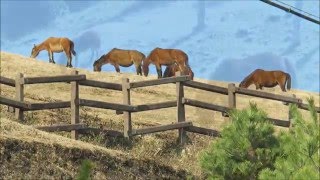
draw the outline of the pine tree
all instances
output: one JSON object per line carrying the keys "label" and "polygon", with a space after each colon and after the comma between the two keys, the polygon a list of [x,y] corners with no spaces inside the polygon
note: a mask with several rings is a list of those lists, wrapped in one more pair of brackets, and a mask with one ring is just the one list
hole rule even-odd
{"label": "pine tree", "polygon": [[296,105],[290,105],[290,112],[293,119],[293,128],[288,132],[282,132],[279,137],[280,144],[281,154],[276,160],[274,170],[268,169],[262,171],[259,177],[261,179],[309,179],[307,180],[315,179],[320,179],[319,175],[320,167],[320,143],[319,145],[320,135],[319,118],[315,109],[314,101],[311,97],[308,101],[309,109],[311,116],[311,120],[309,121],[304,120]]}
{"label": "pine tree", "polygon": [[235,110],[231,111],[230,116],[232,120],[232,123],[223,129],[221,133],[221,137],[216,142],[212,144],[210,148],[201,155],[200,162],[202,167],[210,179],[218,178],[219,179],[257,179],[259,172],[266,167],[272,169],[276,157],[278,152],[279,143],[274,135],[274,129],[272,124],[268,121],[266,113],[257,108],[256,104],[250,102],[250,108],[243,110]]}

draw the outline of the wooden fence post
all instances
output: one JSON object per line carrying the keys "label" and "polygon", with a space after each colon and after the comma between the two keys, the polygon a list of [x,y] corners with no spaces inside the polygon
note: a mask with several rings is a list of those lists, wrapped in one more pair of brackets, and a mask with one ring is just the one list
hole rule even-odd
{"label": "wooden fence post", "polygon": [[[122,78],[122,84],[123,100],[123,104],[125,105],[129,105],[131,104],[130,99],[130,88],[129,79],[127,78]],[[129,139],[132,131],[131,116],[131,112],[128,112],[124,111],[123,113],[124,119],[124,137]]]}
{"label": "wooden fence post", "polygon": [[[16,78],[15,81],[16,96],[16,100],[19,101],[23,101],[24,99],[24,84],[22,84],[22,82],[24,75],[21,73],[19,73]],[[16,108],[15,111],[15,116],[17,120],[22,121],[24,120],[24,116],[23,111],[22,109]]]}
{"label": "wooden fence post", "polygon": [[[290,111],[290,105],[289,107],[289,111],[288,115],[289,123],[289,129],[293,128],[292,127],[292,115]],[[291,95],[295,98],[296,98],[296,95],[295,94]]]}
{"label": "wooden fence post", "polygon": [[[183,103],[182,104],[182,100],[184,96],[184,90],[182,82],[176,82],[176,86],[177,100],[177,118],[178,122],[184,122],[185,120],[185,107]],[[186,132],[184,128],[180,128],[179,131],[179,139],[178,139],[180,144],[183,145],[186,143]],[[181,72],[179,71],[175,73],[176,77],[181,76]]]}
{"label": "wooden fence post", "polygon": [[234,83],[230,83],[229,85],[228,83],[228,98],[229,108],[232,109],[236,108],[236,94],[235,92],[236,88]]}
{"label": "wooden fence post", "polygon": [[[79,83],[76,81],[72,81],[71,84],[71,124],[78,124],[79,122]],[[72,130],[71,133],[71,138],[77,140],[78,138],[78,132],[76,130]],[[78,73],[78,71],[74,71],[71,73],[77,75]]]}

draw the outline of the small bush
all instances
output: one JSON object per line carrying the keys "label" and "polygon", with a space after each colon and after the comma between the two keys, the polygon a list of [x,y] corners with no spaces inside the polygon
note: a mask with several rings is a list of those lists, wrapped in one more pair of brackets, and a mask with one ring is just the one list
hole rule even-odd
{"label": "small bush", "polygon": [[93,163],[92,165],[91,161],[87,160],[84,160],[82,163],[79,174],[77,177],[77,180],[89,180],[90,178],[90,174],[93,167]]}
{"label": "small bush", "polygon": [[232,123],[223,129],[221,133],[221,138],[211,145],[211,147],[207,151],[203,153],[200,159],[201,166],[210,179],[216,178],[221,179],[257,179],[259,172],[265,168],[273,169],[273,165],[278,152],[279,143],[277,139],[274,135],[274,129],[272,124],[267,119],[266,113],[257,108],[256,104],[250,102],[250,108],[243,110],[235,110],[230,113]]}
{"label": "small bush", "polygon": [[282,132],[279,137],[280,143],[281,154],[276,160],[274,170],[266,169],[262,171],[259,177],[261,179],[320,179],[319,175],[320,169],[320,146],[319,142],[320,138],[320,131],[319,120],[316,110],[315,112],[314,101],[312,98],[308,99],[309,109],[311,116],[312,120],[308,121],[304,120],[296,105],[290,105],[290,112],[293,119],[293,128],[288,132]]}

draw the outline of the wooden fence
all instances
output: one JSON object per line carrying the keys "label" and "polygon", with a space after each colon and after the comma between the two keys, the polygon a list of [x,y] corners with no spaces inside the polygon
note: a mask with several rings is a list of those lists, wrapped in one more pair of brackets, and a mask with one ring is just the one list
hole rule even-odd
{"label": "wooden fence", "polygon": [[[301,99],[264,92],[240,88],[236,87],[235,84],[229,84],[227,88],[203,83],[190,80],[190,76],[180,76],[179,71],[176,77],[172,77],[138,82],[130,82],[128,78],[124,78],[121,84],[97,81],[95,80],[87,80],[85,75],[78,74],[75,70],[71,75],[40,77],[25,77],[19,72],[15,80],[4,77],[0,77],[0,84],[15,87],[16,91],[15,99],[10,98],[0,95],[0,103],[15,108],[15,115],[18,120],[23,121],[23,111],[30,111],[63,108],[71,108],[71,123],[69,124],[46,126],[37,126],[35,128],[51,132],[54,131],[70,131],[72,139],[78,139],[78,134],[91,132],[96,133],[102,132],[108,135],[115,136],[122,136],[129,138],[133,136],[158,132],[176,129],[179,129],[179,143],[184,144],[186,140],[186,132],[190,132],[214,136],[218,136],[221,134],[217,130],[194,126],[192,122],[186,121],[185,114],[185,105],[197,107],[211,110],[221,112],[223,116],[228,116],[228,111],[236,107],[236,94],[241,94],[279,101],[286,103],[293,103],[298,104],[298,108],[307,109],[307,105],[302,103]],[[70,83],[71,89],[71,97],[69,101],[42,103],[28,103],[24,101],[24,86],[28,84],[51,83],[56,83],[61,82]],[[124,128],[122,132],[111,130],[104,130],[96,128],[88,127],[81,123],[79,119],[79,106],[84,106],[98,108],[115,110],[117,114],[123,114],[124,122]],[[140,105],[132,105],[130,93],[131,89],[150,86],[160,85],[170,83],[176,83],[176,93],[177,99],[173,101]],[[131,113],[167,108],[176,107],[177,111],[176,118],[178,122],[171,124],[138,129],[132,129],[132,122]],[[113,103],[79,98],[79,86],[86,86],[121,91],[123,95],[123,103]],[[190,87],[211,92],[227,95],[228,99],[228,107],[226,107],[184,97],[184,86]],[[270,119],[274,125],[286,127],[290,127],[290,116],[288,120]],[[317,106],[317,112],[320,113],[320,108]]]}

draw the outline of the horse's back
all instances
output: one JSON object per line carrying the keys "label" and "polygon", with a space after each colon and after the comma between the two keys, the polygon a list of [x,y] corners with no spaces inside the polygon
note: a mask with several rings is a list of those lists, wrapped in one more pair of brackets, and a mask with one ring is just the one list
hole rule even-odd
{"label": "horse's back", "polygon": [[107,56],[109,56],[109,58],[115,61],[128,60],[137,60],[142,61],[144,59],[145,55],[139,51],[135,50],[130,50],[115,48],[113,48],[108,54],[107,52]]}
{"label": "horse's back", "polygon": [[45,42],[46,43],[50,46],[57,46],[70,47],[71,43],[73,46],[73,43],[69,38],[65,37],[50,37],[46,39]]}
{"label": "horse's back", "polygon": [[188,59],[188,57],[186,53],[179,49],[171,49],[155,48],[155,49],[151,51],[150,56],[153,60],[155,59],[159,59],[161,61],[165,61],[163,62],[175,60],[183,61],[187,61]]}

